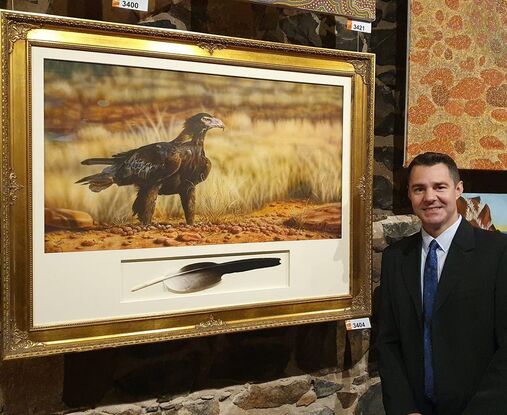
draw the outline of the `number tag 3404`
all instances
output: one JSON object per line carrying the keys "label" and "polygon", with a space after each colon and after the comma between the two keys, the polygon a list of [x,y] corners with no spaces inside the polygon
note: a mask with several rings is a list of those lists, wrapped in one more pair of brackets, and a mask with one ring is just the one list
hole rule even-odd
{"label": "number tag 3404", "polygon": [[361,318],[357,319],[347,320],[345,322],[346,328],[349,332],[351,330],[366,329],[371,328],[371,326],[369,318]]}
{"label": "number tag 3404", "polygon": [[150,0],[137,0],[133,1],[123,0],[112,0],[112,6],[115,7],[128,9],[142,11],[147,11],[148,9],[148,1]]}

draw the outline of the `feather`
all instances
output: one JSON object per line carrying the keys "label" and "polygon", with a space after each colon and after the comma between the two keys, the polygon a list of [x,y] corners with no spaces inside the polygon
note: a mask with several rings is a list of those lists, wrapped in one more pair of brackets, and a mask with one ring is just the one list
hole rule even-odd
{"label": "feather", "polygon": [[200,291],[212,287],[220,282],[222,275],[247,271],[252,270],[277,266],[281,264],[280,258],[252,258],[232,261],[223,263],[203,262],[186,265],[175,274],[162,276],[148,282],[132,288],[131,293],[139,290],[164,281],[167,288],[171,291],[179,293],[186,293]]}
{"label": "feather", "polygon": [[78,184],[89,185],[90,190],[94,192],[99,192],[107,188],[113,184],[113,179],[111,174],[103,172],[85,177],[75,182]]}
{"label": "feather", "polygon": [[115,163],[116,161],[112,158],[91,158],[81,161],[82,166],[83,165],[111,165]]}

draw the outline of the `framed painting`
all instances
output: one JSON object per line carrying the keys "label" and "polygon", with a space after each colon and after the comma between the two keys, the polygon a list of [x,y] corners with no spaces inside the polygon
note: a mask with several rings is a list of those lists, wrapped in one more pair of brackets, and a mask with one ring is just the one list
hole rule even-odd
{"label": "framed painting", "polygon": [[289,7],[316,12],[339,15],[361,20],[374,22],[376,14],[376,4],[375,0],[246,0],[252,2],[259,3],[281,7]]}
{"label": "framed painting", "polygon": [[507,234],[507,195],[498,193],[463,193],[458,200],[458,210],[460,214],[474,226],[484,229],[494,231],[498,231]]}
{"label": "framed painting", "polygon": [[371,312],[370,285],[371,211],[374,55],[316,49],[182,32],[7,12],[1,14],[2,91],[1,228],[3,323],[3,357],[8,359],[254,329],[365,316]]}

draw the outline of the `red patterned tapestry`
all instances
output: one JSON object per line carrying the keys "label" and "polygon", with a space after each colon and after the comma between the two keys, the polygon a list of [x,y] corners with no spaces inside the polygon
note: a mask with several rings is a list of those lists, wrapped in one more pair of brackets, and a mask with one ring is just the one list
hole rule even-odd
{"label": "red patterned tapestry", "polygon": [[410,10],[408,113],[406,151],[406,164],[420,152],[437,151],[446,153],[454,157],[461,169],[507,170],[507,3],[503,0],[412,0]]}

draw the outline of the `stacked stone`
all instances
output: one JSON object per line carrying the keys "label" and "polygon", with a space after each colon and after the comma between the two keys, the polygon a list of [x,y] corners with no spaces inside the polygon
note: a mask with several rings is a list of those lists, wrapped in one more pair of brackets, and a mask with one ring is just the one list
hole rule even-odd
{"label": "stacked stone", "polygon": [[335,374],[324,377],[314,377],[307,375],[298,376],[257,384],[248,384],[217,389],[202,390],[197,392],[177,395],[163,396],[157,399],[150,399],[127,404],[108,405],[74,412],[65,411],[54,413],[54,415],[202,415],[328,415],[341,414],[345,415],[382,414],[379,398],[380,390],[378,380],[368,378],[363,359],[359,369],[351,372],[349,376],[342,376]]}

